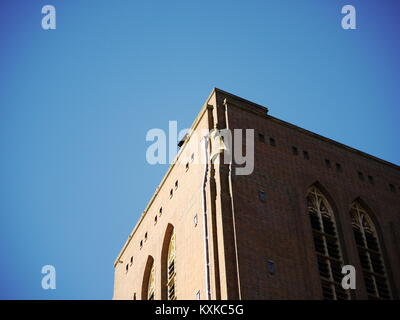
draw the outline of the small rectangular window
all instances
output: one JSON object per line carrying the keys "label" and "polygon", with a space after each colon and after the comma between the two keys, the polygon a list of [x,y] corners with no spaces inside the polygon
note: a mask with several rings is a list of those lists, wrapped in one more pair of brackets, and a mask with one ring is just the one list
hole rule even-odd
{"label": "small rectangular window", "polygon": [[171,189],[170,192],[170,200],[173,196],[173,189]]}
{"label": "small rectangular window", "polygon": [[389,184],[389,188],[391,192],[396,192],[396,189],[394,185],[393,184]]}
{"label": "small rectangular window", "polygon": [[259,141],[264,143],[265,142],[265,138],[264,134],[259,133],[258,135]]}
{"label": "small rectangular window", "polygon": [[340,163],[336,163],[336,168],[337,172],[342,172],[342,168]]}
{"label": "small rectangular window", "polygon": [[374,180],[373,176],[369,175],[368,176],[368,180],[370,184],[374,184]]}
{"label": "small rectangular window", "polygon": [[186,171],[188,171],[189,167],[189,163],[190,162],[186,163]]}
{"label": "small rectangular window", "polygon": [[163,211],[162,207],[160,207],[159,212],[159,216],[163,215],[162,214],[162,210]]}
{"label": "small rectangular window", "polygon": [[259,200],[263,202],[267,201],[266,200],[266,195],[264,191],[259,190]]}
{"label": "small rectangular window", "polygon": [[194,158],[194,153],[192,153],[191,156],[191,162],[193,162]]}
{"label": "small rectangular window", "polygon": [[304,159],[310,160],[309,159],[309,155],[308,151],[303,151],[303,155]]}
{"label": "small rectangular window", "polygon": [[175,185],[175,191],[178,187],[178,180],[176,180]]}
{"label": "small rectangular window", "polygon": [[275,147],[276,146],[276,142],[274,138],[270,138],[269,141],[270,141],[270,145]]}
{"label": "small rectangular window", "polygon": [[364,176],[362,172],[358,171],[358,176],[360,180],[364,180]]}
{"label": "small rectangular window", "polygon": [[329,159],[325,159],[325,163],[326,167],[331,168],[331,163]]}
{"label": "small rectangular window", "polygon": [[297,147],[293,146],[292,148],[292,152],[294,155],[298,155],[298,151]]}
{"label": "small rectangular window", "polygon": [[267,263],[268,267],[268,271],[271,275],[275,274],[275,265],[274,261],[270,260],[268,260]]}

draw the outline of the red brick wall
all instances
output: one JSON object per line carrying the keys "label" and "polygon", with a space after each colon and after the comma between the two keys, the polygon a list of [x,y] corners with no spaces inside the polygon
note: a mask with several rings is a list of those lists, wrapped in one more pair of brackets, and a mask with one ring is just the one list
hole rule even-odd
{"label": "red brick wall", "polygon": [[[233,191],[236,225],[241,294],[243,299],[321,299],[322,295],[313,244],[311,228],[306,208],[306,199],[307,189],[316,182],[330,201],[335,213],[335,217],[345,263],[355,265],[357,272],[357,289],[354,293],[354,298],[364,299],[367,297],[362,277],[360,264],[351,226],[349,211],[352,202],[359,197],[370,208],[381,232],[381,243],[394,296],[398,298],[398,288],[400,288],[400,254],[399,249],[400,237],[400,169],[396,167],[309,133],[269,116],[250,112],[258,109],[252,105],[227,96],[230,128],[255,128],[255,168],[253,174],[246,176],[233,176]],[[268,273],[267,260],[274,260],[276,272],[273,276]],[[266,191],[266,202],[259,201],[258,190]],[[396,186],[398,192],[392,193],[389,188],[389,182]],[[265,136],[265,143],[258,141],[258,132]],[[219,98],[219,108],[223,107],[222,102],[225,97],[222,93]],[[275,138],[276,146],[270,146],[269,137]],[[358,176],[358,171],[363,172],[365,180],[361,181]],[[374,176],[374,185],[368,181],[367,175]],[[292,146],[298,147],[298,155],[293,155]],[[308,151],[309,160],[304,159],[303,150]],[[331,168],[326,167],[325,158],[330,160]],[[341,165],[342,171],[336,171],[336,162]]]}

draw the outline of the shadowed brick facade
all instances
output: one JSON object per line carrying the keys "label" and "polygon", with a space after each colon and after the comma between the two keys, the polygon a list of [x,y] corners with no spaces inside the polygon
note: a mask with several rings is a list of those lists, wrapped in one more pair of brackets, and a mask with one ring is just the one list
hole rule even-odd
{"label": "shadowed brick facade", "polygon": [[[312,186],[320,191],[331,208],[343,264],[354,266],[357,272],[356,290],[349,290],[349,299],[368,299],[372,294],[368,294],[367,286],[371,285],[364,277],[360,253],[365,251],[357,247],[350,209],[353,203],[361,204],[375,227],[390,298],[399,299],[400,276],[400,167],[267,115],[268,109],[218,89],[214,89],[191,127],[194,133],[204,129],[254,129],[255,164],[253,174],[240,176],[233,174],[236,164],[232,164],[232,174],[230,179],[228,164],[210,162],[205,187],[208,241],[205,246],[204,218],[202,205],[204,165],[197,162],[202,152],[193,152],[194,159],[178,161],[170,167],[115,262],[114,299],[147,299],[149,273],[154,265],[154,299],[167,299],[166,276],[168,244],[172,233],[175,234],[175,287],[177,299],[207,299],[206,285],[209,278],[210,299],[321,299],[326,297],[321,284],[321,267],[318,263],[315,240],[308,210],[307,195]],[[193,145],[200,145],[200,136],[191,135],[184,142],[177,156],[178,160]],[[207,278],[205,262],[208,255],[209,271]],[[372,249],[368,256],[375,255]],[[380,286],[377,279],[374,286]]]}

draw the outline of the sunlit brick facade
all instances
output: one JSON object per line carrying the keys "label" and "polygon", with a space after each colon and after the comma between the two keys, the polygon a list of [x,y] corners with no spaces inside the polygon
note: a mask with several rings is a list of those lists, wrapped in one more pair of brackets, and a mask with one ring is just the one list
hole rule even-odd
{"label": "sunlit brick facade", "polygon": [[[204,155],[195,151],[192,158],[171,165],[115,262],[114,299],[351,299],[399,299],[400,281],[400,167],[285,122],[268,115],[266,108],[215,88],[204,105],[192,126],[193,132],[200,133],[201,129],[254,129],[255,168],[251,175],[235,175],[236,162],[231,167],[221,161],[208,161],[208,167],[198,161]],[[353,265],[356,270],[356,290],[344,290],[340,284],[342,265]],[[176,160],[192,147],[201,145],[201,135],[194,134],[185,139]]]}

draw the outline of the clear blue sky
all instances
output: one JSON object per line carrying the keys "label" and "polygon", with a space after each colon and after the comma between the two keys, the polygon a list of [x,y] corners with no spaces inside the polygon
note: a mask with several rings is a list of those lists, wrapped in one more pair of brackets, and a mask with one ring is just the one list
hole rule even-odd
{"label": "clear blue sky", "polygon": [[[214,86],[269,107],[272,115],[399,165],[400,2],[393,0],[353,0],[173,1],[98,0],[94,1],[61,0],[31,1],[0,1],[0,258],[0,299],[111,299],[113,291],[113,262],[167,168],[146,164],[146,132],[152,128],[168,128],[168,120],[177,120],[180,129],[190,126],[201,106]],[[41,30],[41,7],[46,4],[55,5],[57,12],[57,29],[52,31]],[[348,3],[357,8],[357,30],[344,31],[341,27],[341,8]],[[41,266],[53,264],[57,270],[57,290],[41,290]]]}

